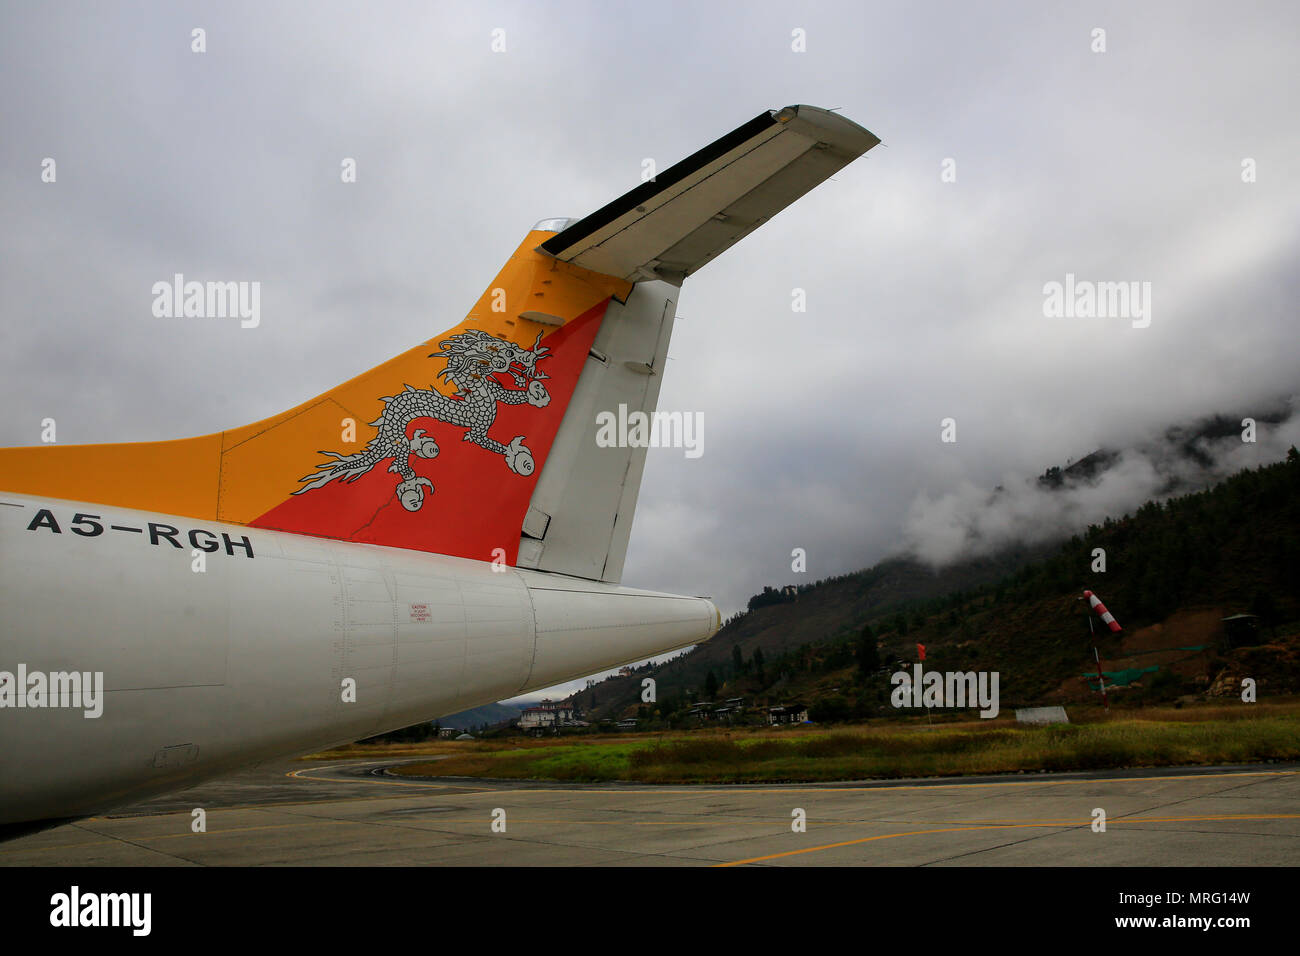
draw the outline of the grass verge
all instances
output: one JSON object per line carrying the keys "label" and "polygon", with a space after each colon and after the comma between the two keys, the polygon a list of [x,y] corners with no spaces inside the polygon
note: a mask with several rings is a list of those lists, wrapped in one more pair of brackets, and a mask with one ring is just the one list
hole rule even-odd
{"label": "grass verge", "polygon": [[1109,719],[1098,723],[1024,727],[1009,723],[948,725],[925,727],[871,726],[789,733],[670,735],[653,740],[559,740],[454,754],[434,762],[408,764],[394,772],[416,776],[451,776],[595,782],[698,783],[810,782],[859,779],[992,774],[1025,771],[1071,771],[1143,766],[1195,765],[1300,760],[1300,713],[1264,713],[1242,720],[1237,714],[1207,720]]}

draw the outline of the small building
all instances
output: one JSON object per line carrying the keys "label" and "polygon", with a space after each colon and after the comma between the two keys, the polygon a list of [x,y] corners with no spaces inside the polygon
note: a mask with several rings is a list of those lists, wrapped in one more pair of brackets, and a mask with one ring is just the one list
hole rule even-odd
{"label": "small building", "polygon": [[522,710],[518,725],[523,730],[542,730],[577,725],[577,711],[571,701],[555,702],[545,698],[539,704]]}
{"label": "small building", "polygon": [[637,718],[625,718],[617,722],[618,729],[623,730],[636,730],[638,722]]}
{"label": "small building", "polygon": [[768,708],[769,723],[773,725],[804,723],[808,721],[808,711],[806,706],[801,703],[792,703]]}
{"label": "small building", "polygon": [[458,728],[450,727],[440,727],[438,731],[438,737],[441,739],[451,739],[457,736],[459,732]]}

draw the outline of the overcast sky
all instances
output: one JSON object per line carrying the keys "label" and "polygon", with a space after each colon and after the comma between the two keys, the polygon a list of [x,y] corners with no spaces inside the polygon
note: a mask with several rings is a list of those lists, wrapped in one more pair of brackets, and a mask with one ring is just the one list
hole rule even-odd
{"label": "overcast sky", "polygon": [[[1244,416],[1296,391],[1300,232],[1300,12],[1294,3],[535,3],[4,3],[0,8],[0,313],[0,445],[38,444],[42,418],[56,418],[60,443],[148,440],[203,434],[260,419],[316,395],[460,321],[532,223],[545,216],[583,216],[638,183],[644,157],[664,168],[766,109],[796,103],[838,108],[884,142],[689,280],[683,290],[659,407],[704,414],[704,455],[650,451],[623,582],[633,586],[714,596],[728,615],[764,585],[815,579],[864,567],[925,537],[939,507],[1076,457],[1215,410]],[[151,285],[179,272],[193,278],[261,281],[261,326],[242,330],[237,320],[153,318]],[[1043,286],[1069,273],[1086,280],[1151,282],[1151,319],[1045,317]],[[340,184],[342,157],[357,159],[358,183]],[[1262,462],[1278,452],[1277,436],[1246,452]],[[807,575],[790,572],[792,548],[807,549]],[[956,419],[957,442],[940,442],[940,419]],[[57,160],[57,183],[40,182],[43,158]],[[191,53],[192,28],[205,28],[207,52]],[[792,289],[806,289],[807,312],[792,312]],[[505,52],[493,52],[493,29],[504,30]]]}

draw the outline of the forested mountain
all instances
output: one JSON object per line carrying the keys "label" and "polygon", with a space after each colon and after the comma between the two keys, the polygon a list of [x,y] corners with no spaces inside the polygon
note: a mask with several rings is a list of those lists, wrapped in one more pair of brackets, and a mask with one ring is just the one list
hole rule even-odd
{"label": "forested mountain", "polygon": [[[927,669],[1000,671],[1003,706],[1090,699],[1083,672],[1093,670],[1094,641],[1108,670],[1146,668],[1151,676],[1133,686],[1149,699],[1153,689],[1165,699],[1210,688],[1221,674],[1249,658],[1262,688],[1275,693],[1300,691],[1300,664],[1295,653],[1300,622],[1300,456],[1293,447],[1284,462],[1240,472],[1206,490],[1140,506],[1136,511],[1089,527],[1056,548],[1017,549],[936,572],[913,561],[894,558],[866,570],[794,589],[765,588],[709,642],[664,664],[642,667],[630,677],[609,679],[575,696],[579,706],[597,717],[639,716],[666,722],[693,700],[745,696],[751,704],[821,701],[823,715],[864,717],[889,712],[878,665],[917,659],[916,643],[925,644]],[[1263,639],[1276,643],[1274,650],[1223,651],[1221,618],[1243,611],[1257,615]],[[1095,590],[1125,627],[1119,636],[1101,629],[1091,638],[1084,588]],[[640,704],[641,679],[654,676],[659,700],[652,707]]]}

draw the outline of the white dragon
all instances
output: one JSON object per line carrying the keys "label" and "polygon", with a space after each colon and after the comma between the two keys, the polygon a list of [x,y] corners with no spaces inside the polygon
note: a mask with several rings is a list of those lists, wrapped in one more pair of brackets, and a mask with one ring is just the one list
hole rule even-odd
{"label": "white dragon", "polygon": [[[531,451],[523,443],[525,436],[517,436],[506,446],[487,435],[496,417],[498,403],[547,407],[551,397],[541,381],[550,377],[535,367],[551,350],[541,345],[541,333],[531,350],[480,330],[462,332],[438,343],[441,350],[428,356],[448,359],[441,375],[457,388],[452,397],[433,389],[418,390],[408,384],[398,395],[382,398],[385,407],[379,418],[369,424],[379,430],[363,451],[349,455],[320,451],[332,459],[317,466],[317,471],[299,480],[308,483],[292,493],[296,495],[322,486],[336,479],[351,483],[368,472],[378,463],[392,457],[388,471],[401,476],[394,492],[406,511],[419,511],[426,495],[435,492],[431,480],[416,474],[410,465],[410,455],[433,460],[439,453],[438,443],[421,428],[408,440],[405,430],[414,419],[427,417],[468,429],[462,439],[501,454],[512,473],[527,477],[536,467]],[[506,388],[494,375],[509,374],[518,388]]]}

